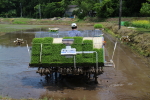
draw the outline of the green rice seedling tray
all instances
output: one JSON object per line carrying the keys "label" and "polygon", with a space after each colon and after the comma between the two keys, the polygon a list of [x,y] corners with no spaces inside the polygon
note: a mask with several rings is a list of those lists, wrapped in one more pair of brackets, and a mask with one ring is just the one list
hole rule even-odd
{"label": "green rice seedling tray", "polygon": [[[70,58],[66,58],[65,56],[60,55],[61,49],[65,48],[66,47],[65,44],[59,43],[53,43],[53,40],[55,40],[51,37],[47,37],[43,38],[34,38],[32,42],[32,50],[31,54],[30,67],[69,67],[74,66],[74,57]],[[99,66],[103,66],[104,65],[103,48],[93,48],[93,40],[83,40],[83,37],[65,37],[62,39],[74,39],[74,43],[71,46],[72,48],[76,48],[76,51],[96,51],[98,55],[98,64]],[[95,66],[96,64],[96,53],[91,53],[93,54],[79,54],[75,56],[75,58],[76,66],[80,66],[85,67]]]}

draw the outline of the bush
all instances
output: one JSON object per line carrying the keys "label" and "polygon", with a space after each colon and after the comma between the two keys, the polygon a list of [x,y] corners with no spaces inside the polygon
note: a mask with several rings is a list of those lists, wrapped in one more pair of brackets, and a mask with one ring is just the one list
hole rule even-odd
{"label": "bush", "polygon": [[132,25],[133,27],[146,28],[146,29],[150,28],[150,22],[147,20],[135,20],[137,21],[132,21]]}
{"label": "bush", "polygon": [[94,28],[103,28],[105,27],[101,24],[96,24],[95,23]]}
{"label": "bush", "polygon": [[126,21],[124,22],[124,26],[130,26],[132,24],[130,22]]}

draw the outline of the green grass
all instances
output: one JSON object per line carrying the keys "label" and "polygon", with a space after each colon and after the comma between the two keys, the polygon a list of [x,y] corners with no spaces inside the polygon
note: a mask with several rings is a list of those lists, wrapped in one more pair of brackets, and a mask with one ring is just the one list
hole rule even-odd
{"label": "green grass", "polygon": [[115,37],[118,37],[118,35],[117,35],[111,30],[107,28],[106,27],[104,31],[102,32],[107,33],[108,33]]}
{"label": "green grass", "polygon": [[12,20],[12,24],[27,24],[32,20],[29,18],[16,18]]}
{"label": "green grass", "polygon": [[45,27],[45,25],[19,25],[5,24],[0,24],[0,34],[3,33],[13,32],[18,31],[30,29],[36,28]]}
{"label": "green grass", "polygon": [[15,21],[11,23],[15,24],[27,24],[27,22],[17,21]]}
{"label": "green grass", "polygon": [[150,29],[140,28],[136,28],[133,30],[139,31],[137,32],[148,33],[150,34]]}

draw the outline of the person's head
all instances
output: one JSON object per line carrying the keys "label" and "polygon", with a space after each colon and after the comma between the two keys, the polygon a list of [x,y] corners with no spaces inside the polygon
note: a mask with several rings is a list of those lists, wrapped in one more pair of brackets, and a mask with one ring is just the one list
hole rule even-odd
{"label": "person's head", "polygon": [[77,29],[77,24],[76,23],[72,23],[71,26],[72,29]]}

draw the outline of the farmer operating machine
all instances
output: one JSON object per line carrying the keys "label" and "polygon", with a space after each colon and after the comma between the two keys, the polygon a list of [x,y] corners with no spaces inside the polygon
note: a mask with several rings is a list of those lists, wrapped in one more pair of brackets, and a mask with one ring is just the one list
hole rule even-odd
{"label": "farmer operating machine", "polygon": [[84,75],[88,77],[91,73],[92,75],[93,73],[95,82],[97,82],[97,76],[103,73],[103,68],[105,61],[104,42],[103,44],[104,39],[103,35],[101,31],[102,30],[96,30],[94,31],[83,32],[83,36],[81,37],[67,37],[67,33],[59,33],[59,31],[53,32],[44,33],[36,34],[36,36],[32,41],[32,45],[31,58],[30,62],[29,67],[36,67],[38,68],[37,72],[41,75],[46,75],[44,76],[49,77],[55,73],[56,76],[58,72],[61,76],[72,74],[73,75]]}

